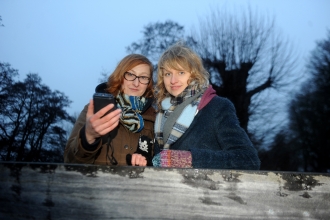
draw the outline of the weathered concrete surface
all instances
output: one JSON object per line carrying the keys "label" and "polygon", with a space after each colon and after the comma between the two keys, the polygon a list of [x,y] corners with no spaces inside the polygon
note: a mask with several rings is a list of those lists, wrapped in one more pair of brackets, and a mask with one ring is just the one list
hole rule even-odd
{"label": "weathered concrete surface", "polygon": [[276,172],[225,170],[188,169],[174,169],[98,166],[86,165],[18,163],[0,163],[0,219],[330,219],[330,174]]}

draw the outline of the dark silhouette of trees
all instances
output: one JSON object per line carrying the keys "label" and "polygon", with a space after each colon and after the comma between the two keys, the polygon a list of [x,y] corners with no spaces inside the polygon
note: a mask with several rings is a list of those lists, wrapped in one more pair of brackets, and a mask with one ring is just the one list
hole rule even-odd
{"label": "dark silhouette of trees", "polygon": [[66,140],[66,130],[64,130],[62,124],[71,122],[75,121],[64,109],[69,106],[71,102],[64,94],[58,91],[52,91],[45,85],[41,84],[41,78],[36,74],[27,74],[25,81],[15,81],[14,77],[18,75],[17,70],[11,68],[9,64],[0,63],[0,78],[6,80],[1,80],[0,85],[1,93],[0,118],[1,122],[0,129],[0,152],[1,160],[12,161],[38,161],[61,162]]}
{"label": "dark silhouette of trees", "polygon": [[330,171],[330,90],[330,31],[328,31],[327,40],[319,41],[316,48],[312,53],[309,63],[307,67],[312,76],[310,80],[306,81],[301,90],[293,100],[290,106],[290,128],[293,132],[293,136],[302,151],[303,165],[303,170],[308,171],[312,171],[323,172]]}
{"label": "dark silhouette of trees", "polygon": [[316,50],[312,51],[310,59],[307,65],[307,69],[311,76],[306,82],[302,84],[300,91],[294,97],[289,106],[289,125],[287,130],[277,135],[278,139],[275,140],[269,151],[265,152],[260,152],[262,163],[262,169],[294,171],[323,172],[330,172],[330,81],[330,31],[328,31],[327,39],[322,41],[317,42]]}
{"label": "dark silhouette of trees", "polygon": [[166,21],[163,23],[159,22],[151,23],[144,27],[143,35],[143,39],[137,43],[133,43],[125,49],[130,53],[138,52],[146,56],[155,64],[157,64],[159,58],[162,52],[167,48],[180,40],[183,40],[184,36],[184,27],[175,22],[170,21]]}
{"label": "dark silhouette of trees", "polygon": [[275,136],[273,141],[270,145],[268,150],[263,149],[259,151],[259,157],[261,161],[261,170],[287,171],[303,171],[299,168],[302,163],[302,159],[299,153],[300,151],[299,146],[296,145],[295,140],[289,138],[290,136],[290,131],[287,129],[283,129]]}
{"label": "dark silhouette of trees", "polygon": [[[145,27],[143,38],[139,43],[132,43],[127,49],[128,53],[137,52],[157,60],[162,52],[169,46],[179,40],[184,39],[186,44],[194,49],[201,57],[205,66],[211,75],[210,82],[219,95],[229,98],[235,106],[241,126],[246,130],[255,144],[261,143],[264,136],[256,136],[257,130],[261,130],[260,125],[265,129],[267,125],[271,124],[271,120],[278,112],[280,107],[275,105],[276,94],[280,91],[284,92],[288,85],[299,76],[293,77],[295,58],[292,48],[286,39],[284,39],[275,27],[275,21],[253,14],[250,8],[246,13],[236,14],[225,13],[215,10],[203,19],[200,20],[199,30],[192,31],[192,34],[184,37],[183,27],[172,21],[168,21],[161,25],[160,23],[150,24]],[[250,120],[254,120],[254,126],[250,126]],[[270,127],[273,132],[278,125]],[[174,32],[178,32],[177,36]],[[272,91],[272,95],[268,94]]]}

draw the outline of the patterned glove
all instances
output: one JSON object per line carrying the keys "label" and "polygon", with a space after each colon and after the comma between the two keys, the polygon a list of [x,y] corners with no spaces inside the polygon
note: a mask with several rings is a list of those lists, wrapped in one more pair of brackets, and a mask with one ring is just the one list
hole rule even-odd
{"label": "patterned glove", "polygon": [[[153,142],[149,137],[142,135],[139,139],[139,141],[136,152],[134,153],[140,154],[146,158],[147,162],[147,166],[152,166],[152,161],[151,163],[152,155],[152,148]],[[131,154],[127,154],[126,157],[126,161],[128,165],[131,165],[131,160],[132,156]]]}
{"label": "patterned glove", "polygon": [[162,151],[153,157],[152,162],[154,167],[164,167],[183,168],[192,168],[192,156],[190,151],[172,150],[164,150]]}

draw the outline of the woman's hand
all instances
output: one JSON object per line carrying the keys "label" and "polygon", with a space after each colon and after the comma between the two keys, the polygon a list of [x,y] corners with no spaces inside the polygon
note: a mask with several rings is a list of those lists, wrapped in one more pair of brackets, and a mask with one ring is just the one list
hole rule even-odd
{"label": "woman's hand", "polygon": [[147,166],[147,162],[146,157],[145,157],[140,154],[134,153],[132,156],[131,162],[132,166]]}
{"label": "woman's hand", "polygon": [[117,127],[119,123],[119,121],[121,114],[121,109],[117,109],[108,114],[103,117],[102,116],[107,112],[115,106],[112,104],[110,104],[106,106],[94,114],[94,105],[93,100],[90,100],[86,116],[86,123],[85,128],[86,138],[89,144],[92,144],[95,140],[97,138],[108,133]]}

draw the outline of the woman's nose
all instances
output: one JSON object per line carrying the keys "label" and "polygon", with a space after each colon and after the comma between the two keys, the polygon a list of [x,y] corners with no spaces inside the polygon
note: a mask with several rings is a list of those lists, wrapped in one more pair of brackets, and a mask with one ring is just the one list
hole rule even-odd
{"label": "woman's nose", "polygon": [[139,79],[136,77],[133,81],[133,85],[136,86],[140,85],[139,84]]}
{"label": "woman's nose", "polygon": [[171,83],[173,84],[177,82],[177,78],[175,74],[172,74],[171,79]]}

